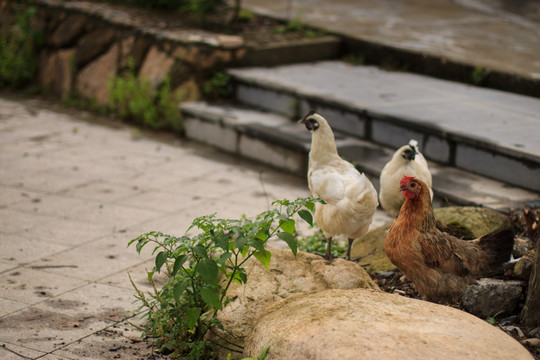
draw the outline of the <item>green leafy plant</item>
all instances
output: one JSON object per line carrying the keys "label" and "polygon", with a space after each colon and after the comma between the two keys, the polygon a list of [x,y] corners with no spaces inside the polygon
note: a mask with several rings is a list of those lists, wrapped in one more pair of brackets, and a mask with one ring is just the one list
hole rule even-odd
{"label": "green leafy plant", "polygon": [[498,321],[496,319],[499,315],[505,312],[505,310],[501,310],[490,317],[486,320],[489,324],[494,325],[496,325]]}
{"label": "green leafy plant", "polygon": [[215,13],[219,8],[225,4],[225,0],[186,0],[186,4],[184,6],[185,11],[189,12],[195,15],[203,25],[204,23],[205,25],[207,17],[211,14]]}
{"label": "green leafy plant", "polygon": [[181,99],[181,93],[171,93],[170,85],[170,81],[167,76],[162,83],[157,89],[153,89],[147,79],[141,79],[137,77],[134,70],[134,66],[132,61],[128,61],[128,68],[126,72],[123,76],[117,76],[110,80],[108,87],[110,92],[109,103],[109,109],[122,119],[155,129],[159,129],[166,128],[181,131],[181,126],[180,115],[178,107],[178,103]]}
{"label": "green leafy plant", "polygon": [[293,18],[283,25],[276,26],[273,31],[278,34],[282,34],[290,32],[295,32],[300,33],[304,37],[310,38],[314,38],[321,35],[321,32],[310,28],[305,26],[302,21],[300,17]]}
{"label": "green leafy plant", "polygon": [[241,9],[241,7],[238,11],[237,19],[247,21],[254,19],[255,15],[251,10],[247,9]]}
{"label": "green leafy plant", "polygon": [[486,69],[480,66],[475,66],[477,67],[474,67],[471,73],[471,82],[475,85],[480,85],[484,84],[487,78],[488,73]]}
{"label": "green leafy plant", "polygon": [[365,59],[363,55],[357,54],[347,54],[343,59],[343,61],[352,65],[364,65],[365,63]]}
{"label": "green leafy plant", "polygon": [[231,96],[232,92],[231,87],[231,76],[224,72],[220,71],[213,74],[213,76],[203,83],[202,87],[202,91],[204,95],[211,99],[223,98],[227,98]]}
{"label": "green leafy plant", "polygon": [[15,24],[8,26],[5,32],[0,33],[0,86],[10,86],[19,87],[27,85],[34,79],[38,69],[37,52],[43,41],[42,34],[31,27],[31,21],[37,10],[33,7],[26,8],[22,6],[16,5],[14,14],[16,20]]}
{"label": "green leafy plant", "polygon": [[[256,356],[252,358],[244,358],[241,360],[264,360],[266,357],[267,353],[269,349],[269,347],[266,347],[261,353],[259,356]],[[227,360],[230,360],[231,357],[230,354],[229,355],[227,358]]]}
{"label": "green leafy plant", "polygon": [[[216,315],[230,300],[227,296],[227,291],[233,281],[242,284],[247,282],[247,274],[242,265],[253,256],[268,268],[271,258],[271,252],[265,249],[265,244],[273,235],[286,242],[296,256],[298,245],[295,235],[296,229],[296,214],[309,224],[313,225],[314,198],[300,198],[293,201],[281,200],[273,202],[273,209],[261,213],[253,219],[216,219],[215,214],[196,218],[186,232],[197,231],[197,235],[176,237],[158,232],[148,232],[130,241],[129,245],[136,244],[136,250],[140,253],[145,246],[152,244],[155,257],[155,267],[148,274],[148,280],[153,286],[153,292],[145,293],[141,291],[132,283],[136,291],[136,296],[142,303],[140,310],[146,318],[145,335],[155,338],[157,347],[175,356],[196,359],[211,358],[214,345],[204,337],[213,327],[224,330]],[[153,275],[162,271],[166,274],[167,280],[161,289],[157,288]]]}
{"label": "green leafy plant", "polygon": [[[320,229],[312,234],[307,236],[303,239],[299,239],[298,244],[298,249],[305,252],[312,253],[325,254],[327,241],[322,231]],[[334,241],[332,248],[332,256],[337,257],[341,256],[346,251],[345,247],[338,244]]]}

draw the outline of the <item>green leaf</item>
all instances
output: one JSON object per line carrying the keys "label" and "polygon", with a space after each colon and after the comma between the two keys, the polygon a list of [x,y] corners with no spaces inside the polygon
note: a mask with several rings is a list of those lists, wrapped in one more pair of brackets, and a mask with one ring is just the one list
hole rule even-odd
{"label": "green leaf", "polygon": [[173,289],[173,296],[176,302],[178,302],[180,297],[182,296],[186,289],[188,285],[188,283],[187,281],[184,281],[176,283]]}
{"label": "green leaf", "polygon": [[313,212],[315,207],[315,203],[313,202],[307,202],[305,205],[305,207],[311,211],[312,212]]}
{"label": "green leaf", "polygon": [[260,360],[264,360],[266,356],[270,346],[269,346],[265,348],[262,352],[259,357]]}
{"label": "green leaf", "polygon": [[264,244],[260,239],[259,239],[256,238],[249,241],[248,240],[248,245],[252,246],[254,248],[259,251],[263,252],[265,251]]}
{"label": "green leaf", "polygon": [[255,235],[256,238],[262,240],[263,242],[267,240],[268,238],[268,237],[267,233],[263,232],[260,232]]}
{"label": "green leaf", "polygon": [[281,232],[277,234],[278,238],[286,242],[293,253],[296,257],[297,251],[297,241],[295,237],[289,233],[287,232]]}
{"label": "green leaf", "polygon": [[225,252],[227,253],[224,253],[220,256],[219,261],[220,264],[225,264],[227,260],[231,258],[231,256],[232,256],[230,252]]}
{"label": "green leaf", "polygon": [[295,230],[295,220],[291,219],[286,220],[280,221],[280,223],[279,227],[286,232],[290,234],[294,234]]}
{"label": "green leaf", "polygon": [[220,248],[226,251],[228,251],[229,247],[229,238],[228,236],[224,234],[219,234],[214,240],[215,244]]}
{"label": "green leaf", "polygon": [[245,269],[239,267],[234,275],[234,276],[233,280],[240,284],[246,283],[247,281],[247,275]]}
{"label": "green leaf", "polygon": [[188,256],[184,254],[177,257],[174,263],[172,272],[171,276],[174,276],[180,269],[188,258]]}
{"label": "green leaf", "polygon": [[311,226],[313,226],[313,217],[311,213],[307,210],[306,210],[303,209],[298,211],[299,216]]}
{"label": "green leaf", "polygon": [[197,269],[204,281],[210,284],[217,284],[217,281],[218,267],[215,261],[209,258],[207,258],[200,262]]}
{"label": "green leaf", "polygon": [[209,306],[216,309],[221,309],[222,305],[219,299],[219,295],[218,293],[214,287],[204,287],[200,289],[201,295],[201,296],[205,303]]}
{"label": "green leaf", "polygon": [[240,252],[240,254],[243,255],[241,256],[245,258],[250,250],[250,248],[248,247],[244,247]]}
{"label": "green leaf", "polygon": [[193,329],[195,326],[200,316],[201,312],[201,308],[197,307],[193,307],[188,309],[185,314],[185,321],[188,328],[189,329]]}
{"label": "green leaf", "polygon": [[257,258],[265,267],[267,270],[269,267],[269,266],[271,258],[271,252],[269,251],[264,251],[262,252],[258,251],[254,253],[255,258]]}
{"label": "green leaf", "polygon": [[165,251],[163,251],[157,254],[155,261],[156,271],[159,273],[162,266],[164,265],[168,258],[167,252]]}
{"label": "green leaf", "polygon": [[244,247],[247,241],[247,238],[244,236],[238,236],[236,240],[236,247],[240,250],[242,250]]}
{"label": "green leaf", "polygon": [[206,249],[204,245],[200,244],[199,244],[194,247],[193,248],[193,253],[199,257],[205,259],[203,258],[208,258],[207,250]]}

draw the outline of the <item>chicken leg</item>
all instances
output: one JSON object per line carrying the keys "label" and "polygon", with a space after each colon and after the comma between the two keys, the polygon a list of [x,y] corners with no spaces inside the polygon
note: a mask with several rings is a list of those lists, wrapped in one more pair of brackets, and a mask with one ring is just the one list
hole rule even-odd
{"label": "chicken leg", "polygon": [[352,247],[354,240],[355,239],[349,238],[348,239],[348,246],[346,254],[346,260],[351,260],[350,254],[351,252]]}
{"label": "chicken leg", "polygon": [[326,250],[325,259],[330,260],[333,258],[331,251],[332,243],[332,238],[330,235],[327,239],[327,245]]}

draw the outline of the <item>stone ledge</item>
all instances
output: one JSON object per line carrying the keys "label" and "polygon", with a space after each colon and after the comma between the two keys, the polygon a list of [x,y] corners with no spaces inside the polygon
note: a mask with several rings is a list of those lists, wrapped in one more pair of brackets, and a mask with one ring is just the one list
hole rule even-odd
{"label": "stone ledge", "polygon": [[[203,83],[214,73],[230,67],[252,65],[260,66],[282,64],[288,61],[309,61],[338,57],[341,43],[339,37],[329,36],[290,43],[270,44],[250,47],[241,36],[215,33],[199,29],[181,28],[179,24],[168,26],[166,19],[147,18],[144,13],[122,11],[122,7],[104,3],[67,0],[37,0],[27,6],[36,6],[38,10],[34,22],[35,29],[44,35],[44,45],[39,56],[39,82],[43,89],[62,98],[74,95],[94,101],[101,106],[107,106],[109,97],[108,84],[111,78],[123,73],[127,69],[128,59],[133,58],[135,74],[139,79],[149,79],[152,88],[158,88],[166,77],[170,78],[172,91],[182,91],[182,101],[201,100]],[[3,18],[6,24],[15,23],[12,7],[19,2],[13,0],[0,0]],[[290,54],[305,54],[295,58]]]}
{"label": "stone ledge", "polygon": [[[397,109],[386,108],[381,104],[370,106],[355,102],[350,96],[347,98],[331,92],[318,91],[319,81],[306,85],[305,76],[299,76],[301,64],[270,70],[261,68],[239,69],[228,70],[235,82],[239,101],[247,105],[274,112],[287,117],[297,116],[298,113],[304,114],[313,109],[326,114],[339,113],[339,117],[328,115],[329,119],[348,119],[330,124],[334,129],[358,138],[364,139],[395,148],[407,143],[411,138],[422,139],[425,154],[432,160],[448,166],[453,166],[533,191],[539,191],[540,159],[538,155],[483,137],[476,132],[467,133],[467,127],[462,131],[455,130],[455,125],[439,124],[434,121],[429,121],[413,112]],[[333,83],[334,89],[342,84],[343,78],[341,77]],[[506,164],[497,167],[497,162]],[[288,73],[285,69],[294,68]],[[284,75],[289,74],[294,80]],[[329,84],[333,80],[328,78]]]}
{"label": "stone ledge", "polygon": [[[249,108],[226,104],[213,105],[202,102],[182,103],[181,108],[186,124],[186,136],[231,153],[261,162],[302,177],[306,176],[310,137],[310,133],[304,130],[302,126],[282,116]],[[518,188],[465,171],[431,162],[429,163],[433,178],[435,196],[434,203],[436,207],[451,204],[460,205],[481,206],[502,211],[518,206],[539,201],[539,194]],[[380,173],[385,163],[391,158],[393,151],[388,148],[361,140],[339,131],[335,131],[336,142],[341,156],[354,164],[360,171],[365,172],[378,190]],[[258,144],[256,148],[244,149],[240,144],[247,142]]]}

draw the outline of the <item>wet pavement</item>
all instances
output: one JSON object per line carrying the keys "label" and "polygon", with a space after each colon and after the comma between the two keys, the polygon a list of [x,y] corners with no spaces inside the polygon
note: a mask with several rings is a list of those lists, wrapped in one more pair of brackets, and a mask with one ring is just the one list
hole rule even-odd
{"label": "wet pavement", "polygon": [[[304,180],[255,163],[243,161],[207,147],[179,139],[175,136],[149,134],[135,128],[76,111],[68,111],[31,99],[15,100],[0,96],[0,346],[0,359],[19,359],[19,354],[28,358],[59,359],[104,359],[121,354],[121,358],[139,358],[152,352],[147,343],[137,341],[140,334],[125,322],[137,307],[127,273],[131,273],[138,286],[145,288],[146,270],[153,267],[153,259],[147,250],[140,257],[133,248],[127,248],[128,241],[144,232],[156,230],[175,235],[182,235],[195,217],[217,212],[220,217],[237,218],[244,214],[252,216],[266,210],[274,199],[294,199],[309,194]],[[389,219],[379,211],[374,226]]]}

